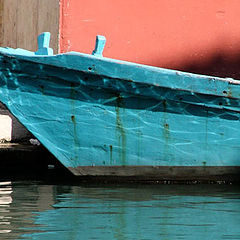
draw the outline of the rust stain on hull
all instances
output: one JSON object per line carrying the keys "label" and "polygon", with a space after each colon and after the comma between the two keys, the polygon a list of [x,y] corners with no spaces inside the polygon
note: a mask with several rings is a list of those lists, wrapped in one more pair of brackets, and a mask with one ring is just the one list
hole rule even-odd
{"label": "rust stain on hull", "polygon": [[110,152],[110,163],[112,166],[113,162],[113,146],[111,145],[109,146]]}
{"label": "rust stain on hull", "polygon": [[119,161],[121,161],[122,165],[126,165],[126,131],[123,125],[122,118],[121,108],[122,110],[124,106],[123,105],[122,98],[119,94],[116,99],[116,131],[118,143],[119,151]]}
{"label": "rust stain on hull", "polygon": [[78,150],[80,146],[80,142],[78,137],[77,124],[75,113],[76,110],[75,109],[76,93],[75,86],[72,82],[71,84],[70,98],[71,104],[71,109],[72,113],[71,117],[71,121],[73,125],[73,134],[74,150],[74,161],[77,162],[78,158]]}

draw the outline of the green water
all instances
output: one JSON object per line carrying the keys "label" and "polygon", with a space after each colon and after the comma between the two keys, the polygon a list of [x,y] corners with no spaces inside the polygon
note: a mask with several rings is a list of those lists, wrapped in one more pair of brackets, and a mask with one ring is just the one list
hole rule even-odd
{"label": "green water", "polygon": [[240,187],[231,185],[113,185],[91,185],[49,184],[42,182],[30,182],[20,181],[18,182],[0,182],[0,239],[34,239],[38,240],[103,239],[125,240],[129,239],[146,240],[158,239],[162,240],[185,239],[240,239]]}

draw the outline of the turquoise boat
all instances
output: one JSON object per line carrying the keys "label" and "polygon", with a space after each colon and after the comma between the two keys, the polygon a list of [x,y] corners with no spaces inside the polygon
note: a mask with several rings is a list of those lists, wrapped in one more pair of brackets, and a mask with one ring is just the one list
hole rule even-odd
{"label": "turquoise boat", "polygon": [[106,38],[97,35],[96,45],[92,55],[75,52],[54,55],[49,47],[50,33],[43,33],[38,38],[38,52],[32,52],[21,49],[0,48],[0,100],[10,111],[59,161],[75,175],[80,176],[91,176],[153,180],[215,180],[235,180],[240,178],[240,81],[232,79],[200,75],[148,66],[106,58],[102,56]]}

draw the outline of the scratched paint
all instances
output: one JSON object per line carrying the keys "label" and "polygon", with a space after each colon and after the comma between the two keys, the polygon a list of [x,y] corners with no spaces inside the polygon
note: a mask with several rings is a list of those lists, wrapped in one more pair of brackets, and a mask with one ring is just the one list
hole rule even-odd
{"label": "scratched paint", "polygon": [[[205,145],[204,143],[205,147],[205,150],[206,154],[209,150],[208,139],[209,130],[208,129],[208,111],[206,111],[205,127]],[[208,162],[209,159],[208,158],[207,153],[205,157],[205,158],[203,162],[203,166],[206,166]]]}
{"label": "scratched paint", "polygon": [[76,102],[75,104],[76,98],[76,92],[75,87],[73,83],[71,83],[70,97],[70,101],[71,107],[70,105],[71,113],[71,119],[72,127],[69,128],[72,129],[73,143],[74,155],[72,159],[73,161],[73,163],[76,167],[78,164],[79,155],[78,157],[79,152],[78,150],[80,147],[79,133],[77,129],[77,120],[75,115],[76,113]]}
{"label": "scratched paint", "polygon": [[136,123],[137,129],[136,129],[137,145],[137,161],[139,165],[140,162],[141,157],[142,159],[142,145],[143,141],[142,136],[143,135],[141,129],[141,118],[142,120],[141,112],[138,112],[137,115],[137,120],[136,118],[137,125]]}
{"label": "scratched paint", "polygon": [[171,161],[175,159],[171,159],[171,153],[169,147],[171,143],[170,140],[171,140],[170,131],[170,127],[168,122],[167,105],[167,101],[165,100],[162,101],[163,109],[163,117],[161,122],[163,134],[164,148],[164,150],[162,154],[165,161]]}
{"label": "scratched paint", "polygon": [[126,131],[124,127],[123,121],[124,111],[124,106],[122,97],[119,94],[116,99],[116,127],[118,143],[119,159],[121,163],[121,165],[126,165]]}

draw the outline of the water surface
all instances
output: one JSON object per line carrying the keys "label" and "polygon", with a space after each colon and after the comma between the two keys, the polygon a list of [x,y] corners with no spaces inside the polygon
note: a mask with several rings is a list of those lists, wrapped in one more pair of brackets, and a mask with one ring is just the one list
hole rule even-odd
{"label": "water surface", "polygon": [[88,239],[112,239],[121,240],[140,239],[144,240],[161,239],[166,240],[171,239],[240,239],[240,186],[226,185],[129,185],[93,185],[49,184],[45,182],[37,182],[19,181],[17,182],[0,182],[0,239],[16,239],[57,240]]}

